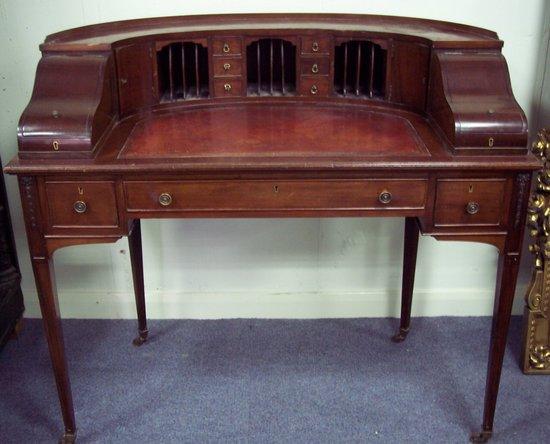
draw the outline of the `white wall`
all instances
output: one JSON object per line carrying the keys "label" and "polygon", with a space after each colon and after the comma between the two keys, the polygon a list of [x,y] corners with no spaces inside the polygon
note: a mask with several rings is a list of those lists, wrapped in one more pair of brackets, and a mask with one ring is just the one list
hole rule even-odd
{"label": "white wall", "polygon": [[[144,221],[143,228],[148,308],[151,317],[280,317],[389,316],[398,314],[402,248],[403,221],[396,219],[353,219],[186,220]],[[390,1],[251,1],[245,0],[196,2],[136,0],[113,1],[55,0],[0,0],[0,147],[4,165],[16,152],[16,127],[18,118],[29,99],[39,56],[38,46],[47,34],[76,26],[122,19],[168,15],[233,12],[350,12],[413,16],[459,22],[494,29],[505,42],[504,53],[509,63],[514,93],[528,115],[531,110],[544,0],[445,1],[440,0]],[[414,309],[415,315],[486,315],[491,313],[496,269],[496,250],[488,245],[441,242],[423,237],[420,243]],[[114,244],[66,248],[55,254],[62,315],[69,317],[134,317],[131,277],[126,239]],[[9,177],[7,182],[23,277],[27,316],[39,316],[15,179]],[[529,276],[530,257],[526,257],[518,294],[522,295]],[[521,296],[516,299],[516,312],[521,312]]]}

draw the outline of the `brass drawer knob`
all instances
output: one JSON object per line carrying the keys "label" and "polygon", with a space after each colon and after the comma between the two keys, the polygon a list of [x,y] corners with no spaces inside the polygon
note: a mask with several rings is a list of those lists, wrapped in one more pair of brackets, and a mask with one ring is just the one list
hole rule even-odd
{"label": "brass drawer knob", "polygon": [[160,193],[158,200],[161,206],[167,206],[171,205],[172,201],[172,196],[168,193],[162,193],[161,195]]}
{"label": "brass drawer knob", "polygon": [[232,88],[231,84],[227,83],[225,84],[224,85],[224,89],[226,92],[230,92],[232,89]]}
{"label": "brass drawer knob", "polygon": [[87,206],[85,202],[81,201],[76,201],[73,206],[75,212],[81,214],[86,212],[87,208]]}
{"label": "brass drawer knob", "polygon": [[389,191],[385,190],[380,193],[378,198],[379,202],[383,204],[387,204],[391,202],[392,198],[392,194]]}
{"label": "brass drawer knob", "polygon": [[228,43],[224,43],[222,50],[225,53],[229,53],[230,51],[230,47]]}
{"label": "brass drawer knob", "polygon": [[311,72],[315,74],[317,74],[319,72],[319,68],[317,63],[314,63],[311,68]]}
{"label": "brass drawer knob", "polygon": [[480,207],[479,203],[475,202],[469,202],[466,206],[466,212],[471,215],[474,215],[478,213],[480,208]]}
{"label": "brass drawer knob", "polygon": [[227,71],[231,68],[231,64],[229,63],[224,63],[223,67],[225,71]]}
{"label": "brass drawer knob", "polygon": [[314,41],[312,44],[312,51],[314,52],[318,52],[319,50],[319,46],[318,42]]}
{"label": "brass drawer knob", "polygon": [[310,91],[312,95],[316,95],[317,94],[319,89],[318,90],[317,84],[316,86],[315,84],[311,86]]}

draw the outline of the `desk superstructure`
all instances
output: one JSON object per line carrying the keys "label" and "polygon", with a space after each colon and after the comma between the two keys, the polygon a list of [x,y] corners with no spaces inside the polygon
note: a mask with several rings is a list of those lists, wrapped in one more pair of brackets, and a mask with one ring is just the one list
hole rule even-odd
{"label": "desk superstructure", "polygon": [[19,154],[5,169],[18,176],[32,262],[64,420],[63,442],[74,442],[76,427],[51,257],[56,249],[70,245],[111,242],[128,235],[132,262],[139,329],[136,346],[147,340],[140,227],[141,218],[240,217],[398,216],[406,218],[401,324],[394,341],[403,341],[409,329],[418,233],[444,239],[492,243],[500,252],[482,428],[471,440],[484,443],[491,435],[503,357],[519,263],[531,172],[540,165],[527,151],[527,122],[513,95],[500,39],[492,31],[451,23],[396,17],[351,15],[289,14],[168,17],[118,22],[83,27],[50,35],[43,44],[32,97],[19,122]]}

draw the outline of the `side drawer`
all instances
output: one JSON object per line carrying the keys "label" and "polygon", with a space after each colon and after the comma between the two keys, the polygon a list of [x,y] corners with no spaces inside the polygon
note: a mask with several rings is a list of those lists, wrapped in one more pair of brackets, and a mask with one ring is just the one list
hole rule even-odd
{"label": "side drawer", "polygon": [[390,180],[254,180],[224,181],[161,181],[157,182],[139,181],[125,181],[124,186],[127,211],[207,211],[229,211],[309,210],[383,210],[424,209],[426,199],[427,181],[422,179]]}
{"label": "side drawer", "polygon": [[45,181],[45,190],[49,225],[53,228],[114,228],[119,226],[117,207],[116,202],[115,183],[111,181]]}
{"label": "side drawer", "polygon": [[319,54],[329,54],[331,50],[331,39],[326,37],[320,36],[304,36],[301,40],[301,54],[312,54],[314,55]]}
{"label": "side drawer", "polygon": [[240,37],[223,37],[219,38],[212,38],[212,47],[213,55],[222,55],[226,56],[231,55],[237,55],[241,54],[242,41]]}
{"label": "side drawer", "polygon": [[213,73],[214,77],[241,76],[242,72],[242,59],[233,57],[234,58],[223,58],[214,58],[213,63]]}
{"label": "side drawer", "polygon": [[505,210],[505,200],[507,180],[503,178],[493,179],[441,179],[437,181],[434,221],[434,226],[500,226],[504,224]]}
{"label": "side drawer", "polygon": [[328,76],[301,76],[299,89],[300,95],[305,96],[327,96],[330,91],[330,82]]}
{"label": "side drawer", "polygon": [[229,78],[218,78],[214,79],[214,93],[215,97],[231,97],[240,96],[242,93],[242,84],[241,77],[233,77]]}
{"label": "side drawer", "polygon": [[300,61],[301,61],[301,75],[328,75],[330,70],[330,59],[327,57],[302,57]]}

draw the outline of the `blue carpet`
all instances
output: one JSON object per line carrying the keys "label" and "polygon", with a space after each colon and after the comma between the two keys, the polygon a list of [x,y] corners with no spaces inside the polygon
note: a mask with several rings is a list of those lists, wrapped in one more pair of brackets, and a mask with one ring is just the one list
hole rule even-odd
{"label": "blue carpet", "polygon": [[[388,340],[399,322],[391,319],[150,321],[151,340],[139,349],[131,345],[137,322],[117,320],[64,320],[80,443],[138,442],[143,443],[235,443],[354,443],[465,443],[470,432],[480,426],[490,323],[490,318],[415,318],[407,342],[397,345]],[[54,443],[62,429],[58,403],[45,340],[39,320],[28,320],[19,340],[9,342],[0,356],[0,443]],[[550,376],[523,376],[518,365],[521,349],[521,318],[513,318],[495,423],[494,443],[540,443],[550,441]]]}

